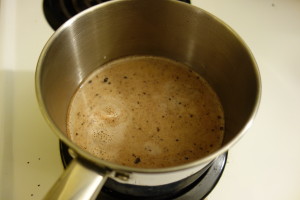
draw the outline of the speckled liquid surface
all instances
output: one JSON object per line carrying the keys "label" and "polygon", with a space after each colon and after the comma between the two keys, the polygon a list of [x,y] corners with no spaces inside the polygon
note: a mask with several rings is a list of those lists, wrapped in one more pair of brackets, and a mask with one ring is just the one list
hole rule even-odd
{"label": "speckled liquid surface", "polygon": [[159,168],[180,165],[200,158],[219,148],[222,143],[224,131],[224,115],[221,104],[216,94],[204,79],[185,65],[162,57],[142,56],[133,56],[113,61],[93,72],[81,85],[75,94],[70,104],[67,119],[67,134],[70,139],[81,147],[99,158],[123,165],[144,168]]}

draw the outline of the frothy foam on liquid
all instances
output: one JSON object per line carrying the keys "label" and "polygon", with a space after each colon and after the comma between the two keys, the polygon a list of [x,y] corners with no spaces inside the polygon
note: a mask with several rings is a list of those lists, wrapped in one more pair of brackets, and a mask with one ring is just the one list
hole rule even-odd
{"label": "frothy foam on liquid", "polygon": [[146,168],[157,168],[175,166],[199,159],[220,148],[224,133],[224,113],[218,97],[206,81],[188,67],[182,64],[166,58],[149,56],[132,56],[113,61],[96,70],[82,83],[71,101],[67,118],[67,136],[74,142],[82,148],[101,159],[127,166]]}

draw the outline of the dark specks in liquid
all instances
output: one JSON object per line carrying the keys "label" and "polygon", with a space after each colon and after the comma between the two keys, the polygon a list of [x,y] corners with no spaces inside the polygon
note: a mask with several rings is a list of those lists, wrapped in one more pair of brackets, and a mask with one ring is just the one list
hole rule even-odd
{"label": "dark specks in liquid", "polygon": [[[69,111],[69,116],[75,116],[68,119],[68,127],[75,127],[71,124],[76,124],[76,128],[67,131],[71,139],[77,144],[99,158],[128,166],[137,166],[143,168],[169,167],[189,162],[207,155],[206,151],[210,152],[219,147],[219,142],[224,138],[221,134],[224,120],[223,113],[219,113],[213,106],[218,105],[213,98],[214,94],[208,87],[206,82],[193,71],[179,63],[164,58],[136,56],[113,61],[91,75],[79,88],[74,97],[80,106],[76,106],[76,102],[72,101]],[[102,111],[107,108],[112,109],[108,113]],[[131,154],[138,151],[138,156]],[[178,155],[175,161],[173,155]],[[86,133],[88,129],[91,137]],[[211,149],[210,144],[215,144]],[[209,111],[210,115],[206,116]],[[93,109],[89,109],[93,105]],[[74,119],[74,122],[69,121]]]}
{"label": "dark specks in liquid", "polygon": [[134,161],[134,164],[137,164],[141,162],[141,160],[138,156]]}

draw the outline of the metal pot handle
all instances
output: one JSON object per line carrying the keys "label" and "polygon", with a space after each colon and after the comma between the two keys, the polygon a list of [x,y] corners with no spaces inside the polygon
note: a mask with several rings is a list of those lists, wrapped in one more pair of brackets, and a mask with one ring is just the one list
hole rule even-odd
{"label": "metal pot handle", "polygon": [[81,163],[80,160],[74,159],[56,182],[47,194],[44,199],[47,200],[51,200],[70,199],[75,200],[92,199],[96,199],[97,196],[107,179],[108,175],[106,171],[100,172],[93,169]]}

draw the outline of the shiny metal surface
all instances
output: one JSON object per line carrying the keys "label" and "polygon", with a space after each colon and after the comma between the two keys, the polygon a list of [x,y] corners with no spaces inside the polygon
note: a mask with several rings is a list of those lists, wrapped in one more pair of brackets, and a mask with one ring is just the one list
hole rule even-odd
{"label": "shiny metal surface", "polygon": [[[233,144],[239,140],[252,123],[259,104],[261,88],[259,72],[252,54],[238,35],[220,20],[201,9],[180,2],[169,0],[121,0],[102,4],[87,10],[71,19],[58,29],[48,42],[40,56],[36,73],[36,90],[41,109],[46,119],[60,139],[77,152],[79,157],[84,158],[85,162],[95,165],[99,168],[108,168],[121,173],[130,173],[129,183],[137,183],[142,185],[163,184],[163,182],[153,183],[156,177],[171,176],[178,180],[199,170],[216,157],[229,149]],[[65,136],[65,122],[69,102],[73,94],[80,83],[91,72],[107,62],[127,55],[154,55],[167,57],[185,63],[201,74],[212,86],[218,94],[224,107],[226,124],[224,145],[220,150],[204,158],[191,163],[170,168],[154,169],[144,169],[125,167],[101,160],[80,149]]]}
{"label": "shiny metal surface", "polygon": [[106,174],[102,176],[99,172],[86,166],[79,162],[75,158],[70,165],[61,177],[55,184],[48,193],[44,199],[47,200],[63,200],[70,199],[74,200],[91,199],[96,199],[97,195],[101,189],[107,178]]}

